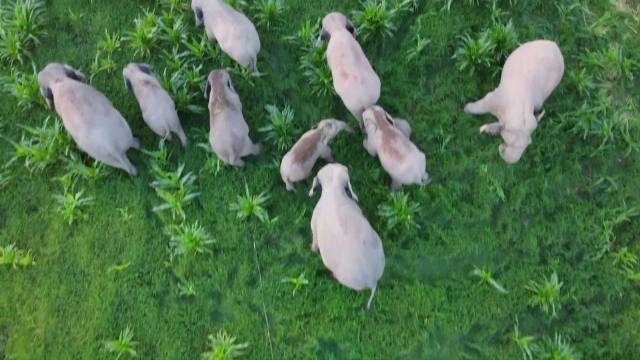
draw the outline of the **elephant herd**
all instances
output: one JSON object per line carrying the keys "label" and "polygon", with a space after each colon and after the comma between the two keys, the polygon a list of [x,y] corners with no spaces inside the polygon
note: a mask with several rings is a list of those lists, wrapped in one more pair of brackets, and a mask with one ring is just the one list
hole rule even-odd
{"label": "elephant herd", "polygon": [[[320,252],[323,263],[340,283],[355,290],[370,289],[369,308],[384,268],[385,258],[381,239],[360,210],[357,197],[351,186],[347,166],[335,163],[329,143],[341,131],[355,132],[346,122],[333,119],[324,119],[302,136],[281,160],[280,174],[287,190],[295,191],[295,184],[309,178],[319,157],[330,163],[319,170],[314,179],[310,194],[322,191],[311,220],[312,239],[311,250]],[[392,189],[414,184],[424,185],[429,183],[425,155],[411,139],[411,127],[408,121],[393,117],[378,104],[382,83],[356,39],[356,28],[342,13],[332,12],[323,19],[318,41],[328,41],[326,56],[335,90],[349,111],[355,118],[363,135],[363,146],[369,154],[379,159],[381,165],[390,176]],[[515,163],[520,160],[544,114],[543,104],[560,82],[564,73],[564,61],[559,47],[552,41],[536,40],[521,45],[506,59],[499,86],[480,100],[466,105],[463,110],[470,114],[492,113],[499,121],[481,126],[480,132],[503,137],[498,154],[508,163]],[[48,105],[58,113],[67,131],[80,149],[96,160],[125,171],[134,177],[139,171],[128,159],[126,151],[142,147],[124,118],[106,96],[85,82],[85,75],[67,64],[50,63],[38,73],[40,90]],[[244,166],[244,157],[260,154],[261,146],[249,137],[250,130],[244,118],[240,95],[236,92],[228,70],[212,70],[207,79],[205,95],[208,100],[211,147],[221,161],[235,167]],[[209,39],[217,42],[221,49],[240,65],[257,72],[257,59],[260,48],[260,39],[255,27],[247,17],[221,0],[193,0],[191,4],[196,20],[196,26],[203,26]],[[151,130],[162,138],[170,139],[174,134],[185,147],[188,142],[173,101],[147,64],[130,63],[123,70],[126,88],[133,92],[140,106],[142,117]]]}

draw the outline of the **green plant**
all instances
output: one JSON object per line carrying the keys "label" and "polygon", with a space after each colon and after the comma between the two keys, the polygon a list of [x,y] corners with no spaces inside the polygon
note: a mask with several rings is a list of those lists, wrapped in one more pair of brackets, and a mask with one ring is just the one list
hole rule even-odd
{"label": "green plant", "polygon": [[[452,5],[454,0],[442,0],[440,1],[444,3],[442,10],[445,10],[450,11]],[[480,4],[480,0],[463,0],[467,5],[472,6],[476,6]]]}
{"label": "green plant", "polygon": [[188,54],[187,53],[168,55],[177,63],[173,66],[180,66],[170,77],[168,74],[166,68],[165,70],[160,78],[160,80],[164,87],[171,95],[174,100],[176,107],[179,112],[186,112],[196,114],[202,114],[206,112],[206,108],[200,105],[196,105],[198,101],[197,100],[202,96],[200,91],[196,91],[192,90],[191,85],[185,69],[189,69],[180,59]]}
{"label": "green plant", "polygon": [[127,207],[123,208],[119,208],[117,209],[123,221],[129,221],[132,219],[132,215],[130,213],[130,209]]}
{"label": "green plant", "polygon": [[500,61],[512,52],[518,45],[518,35],[511,20],[505,24],[499,21],[494,22],[491,28],[487,30],[490,41],[494,46],[493,50],[494,50],[498,61]]}
{"label": "green plant", "polygon": [[0,27],[0,61],[11,64],[18,62],[23,64],[25,57],[31,57],[31,53],[25,48],[18,35],[18,34],[8,29]]}
{"label": "green plant", "polygon": [[514,326],[514,330],[511,340],[517,345],[521,352],[523,360],[534,360],[534,352],[536,349],[535,343],[536,338],[532,336],[520,335],[519,328],[519,323],[516,317],[516,322]]}
{"label": "green plant", "polygon": [[316,21],[307,20],[303,22],[300,28],[295,35],[290,36],[286,36],[284,39],[289,42],[302,48],[307,50],[313,47],[317,36],[317,31],[320,25],[320,19],[316,19]]}
{"label": "green plant", "polygon": [[234,8],[238,10],[240,10],[245,8],[248,6],[246,1],[244,0],[226,0],[227,3]]}
{"label": "green plant", "polygon": [[270,123],[259,129],[260,132],[265,134],[265,138],[269,141],[280,151],[285,151],[289,149],[295,140],[296,135],[299,133],[294,125],[294,111],[288,104],[281,110],[274,105],[266,105],[265,108],[269,117]]}
{"label": "green plant", "polygon": [[532,293],[528,304],[532,306],[537,306],[541,308],[545,314],[551,313],[551,317],[556,317],[557,313],[556,310],[561,308],[560,300],[561,290],[563,283],[559,281],[557,273],[553,272],[548,280],[543,278],[542,282],[531,281],[525,288]]}
{"label": "green plant", "polygon": [[407,231],[420,229],[420,225],[415,220],[415,219],[420,211],[420,204],[408,200],[408,195],[401,192],[392,192],[387,200],[388,201],[378,206],[378,214],[386,223],[387,230],[392,230],[397,227],[400,227]]}
{"label": "green plant", "polygon": [[129,42],[129,47],[134,51],[133,55],[145,58],[150,57],[152,49],[156,46],[158,28],[156,24],[156,14],[152,11],[146,11],[142,17],[137,17],[134,21],[134,29],[125,35],[124,40]]}
{"label": "green plant", "polygon": [[63,157],[66,164],[67,173],[76,178],[82,178],[90,181],[95,183],[98,180],[106,175],[106,168],[102,162],[94,161],[92,166],[88,166],[84,164],[82,160],[73,152],[69,152],[68,157]]}
{"label": "green plant", "polygon": [[116,33],[112,34],[105,30],[104,38],[97,42],[97,52],[104,55],[114,55],[121,47],[122,39],[120,35]]}
{"label": "green plant", "polygon": [[0,60],[10,63],[23,62],[25,57],[31,57],[30,50],[41,43],[41,37],[46,36],[45,26],[46,22],[45,11],[45,2],[42,0],[16,0],[13,2],[8,2],[4,5],[0,5]]}
{"label": "green plant", "polygon": [[116,34],[110,34],[105,29],[105,37],[98,42],[96,54],[93,62],[90,68],[92,78],[102,72],[105,72],[109,74],[113,73],[118,67],[118,66],[114,59],[114,56],[118,50],[120,50],[122,41],[120,35]]}
{"label": "green plant", "polygon": [[587,64],[599,68],[596,74],[600,80],[612,82],[618,80],[627,80],[632,81],[634,78],[634,72],[638,65],[636,62],[631,59],[624,56],[622,46],[616,43],[612,43],[605,49],[601,49],[598,51],[588,51],[581,59]]}
{"label": "green plant", "polygon": [[186,84],[192,89],[201,90],[201,87],[205,80],[207,75],[202,72],[204,66],[200,65],[192,65],[184,68],[184,76]]}
{"label": "green plant", "polygon": [[584,68],[581,69],[576,69],[569,71],[568,76],[570,83],[575,87],[579,94],[583,97],[591,97],[591,92],[596,86],[594,82],[592,74]]}
{"label": "green plant", "polygon": [[562,338],[560,334],[556,333],[554,338],[550,339],[546,338],[543,345],[537,349],[536,354],[536,359],[545,360],[577,360],[580,358],[569,342]]}
{"label": "green plant", "polygon": [[0,266],[3,265],[9,266],[16,270],[22,267],[32,266],[36,264],[30,250],[26,251],[17,248],[15,244],[11,244],[4,247],[0,247]]}
{"label": "green plant", "polygon": [[178,283],[179,295],[185,297],[191,297],[197,295],[195,284],[191,281],[180,281],[182,282]]}
{"label": "green plant", "polygon": [[293,285],[293,290],[291,294],[295,296],[296,292],[301,288],[309,284],[309,281],[306,279],[305,272],[302,272],[299,276],[290,278],[283,278],[280,282],[287,283]]}
{"label": "green plant", "polygon": [[71,189],[65,186],[63,194],[56,194],[52,196],[58,205],[57,211],[63,216],[68,225],[72,225],[77,219],[85,219],[87,215],[83,213],[83,208],[93,203],[93,197],[83,197],[84,190],[74,193],[73,193]]}
{"label": "green plant", "polygon": [[372,38],[377,38],[392,37],[397,28],[395,22],[398,9],[390,7],[386,0],[365,0],[360,3],[362,9],[353,12],[353,18],[358,27],[358,33],[362,35],[363,39],[367,41]]}
{"label": "green plant", "polygon": [[420,57],[426,48],[431,42],[431,40],[424,38],[417,32],[415,35],[415,45],[410,48],[406,53],[406,62],[410,62],[415,61]]}
{"label": "green plant", "polygon": [[167,13],[165,12],[159,17],[157,26],[159,30],[161,40],[169,44],[170,46],[175,47],[180,45],[187,41],[187,35],[188,33],[186,24],[183,16],[175,16],[171,13]]}
{"label": "green plant", "polygon": [[267,210],[263,207],[269,199],[270,197],[267,192],[263,192],[256,196],[251,194],[247,185],[245,182],[245,196],[237,196],[237,201],[229,206],[231,211],[236,211],[238,219],[245,220],[253,216],[254,216],[263,223],[269,221],[269,216]]}
{"label": "green plant", "polygon": [[207,253],[211,254],[211,250],[207,247],[215,242],[213,239],[203,226],[201,226],[197,221],[191,225],[183,224],[169,226],[167,232],[170,237],[169,245],[172,257],[173,256],[193,255]]}
{"label": "green plant", "polygon": [[183,44],[187,49],[192,58],[201,63],[207,60],[212,60],[216,59],[219,54],[218,48],[207,38],[206,34],[203,33],[197,38],[186,39]]}
{"label": "green plant", "polygon": [[307,87],[312,95],[323,97],[335,93],[333,85],[332,75],[329,67],[325,60],[326,45],[319,47],[314,47],[308,50],[301,58],[299,67],[306,80],[305,86]]}
{"label": "green plant", "polygon": [[183,208],[201,194],[198,192],[194,192],[194,184],[197,178],[192,172],[184,174],[184,164],[180,164],[177,170],[173,172],[162,170],[157,164],[153,164],[152,169],[156,179],[150,184],[155,190],[157,195],[165,202],[153,208],[153,212],[159,212],[169,210],[173,219],[180,218],[184,220],[186,216]]}
{"label": "green plant", "polygon": [[496,281],[490,271],[476,267],[475,267],[471,274],[479,278],[481,282],[488,284],[495,288],[499,292],[503,294],[507,294],[509,292],[505,288]]}
{"label": "green plant", "polygon": [[189,2],[182,0],[158,0],[159,4],[161,8],[165,9],[172,13],[175,12],[180,12],[187,11],[189,8]]}
{"label": "green plant", "polygon": [[613,258],[613,265],[618,267],[624,272],[628,272],[633,270],[638,263],[638,257],[630,251],[627,247],[623,247],[616,252],[612,254]]}
{"label": "green plant", "polygon": [[120,332],[118,339],[111,341],[103,341],[103,349],[108,352],[116,354],[116,359],[119,359],[123,356],[137,357],[137,352],[134,348],[137,346],[137,342],[133,340],[133,333],[129,326],[127,326],[124,331]]}
{"label": "green plant", "polygon": [[223,168],[224,163],[214,154],[208,156],[206,161],[204,165],[201,170],[201,174],[209,174],[215,176],[219,175]]}
{"label": "green plant", "polygon": [[18,102],[18,106],[23,109],[30,109],[35,104],[43,105],[42,98],[40,95],[40,89],[37,80],[37,72],[35,64],[32,64],[33,72],[31,73],[24,73],[12,68],[8,76],[4,76],[0,77],[2,89],[15,97]]}
{"label": "green plant", "polygon": [[579,134],[583,139],[594,138],[601,141],[595,152],[610,148],[621,140],[628,146],[629,151],[638,149],[639,145],[634,132],[637,133],[640,128],[634,119],[636,110],[633,105],[623,104],[614,107],[616,99],[609,95],[604,91],[599,91],[593,99],[585,102],[575,110],[565,114],[561,115],[562,123],[569,123],[572,132]]}
{"label": "green plant", "polygon": [[22,134],[21,140],[17,142],[7,139],[14,146],[14,156],[8,163],[12,163],[20,159],[24,159],[24,166],[31,171],[41,171],[57,162],[60,157],[68,152],[70,144],[69,138],[64,131],[61,123],[55,120],[51,121],[51,117],[47,117],[44,121],[41,127],[37,128],[25,126],[19,126],[26,132]]}
{"label": "green plant", "polygon": [[166,139],[160,139],[159,142],[158,149],[153,151],[144,149],[142,151],[145,155],[150,156],[152,164],[158,167],[158,169],[161,169],[167,165],[170,154],[166,146]]}
{"label": "green plant", "polygon": [[479,67],[487,67],[491,64],[492,58],[492,52],[495,46],[489,37],[486,32],[481,34],[478,39],[474,39],[468,34],[461,36],[458,48],[453,57],[457,62],[459,70],[468,70],[472,75]]}
{"label": "green plant", "polygon": [[421,1],[417,0],[394,0],[394,6],[397,11],[408,12],[412,13],[416,11],[420,5]]}
{"label": "green plant", "polygon": [[629,207],[625,205],[614,209],[605,209],[602,216],[603,218],[600,226],[600,230],[597,234],[601,240],[599,241],[603,244],[600,251],[596,257],[599,258],[610,250],[612,242],[615,240],[615,236],[614,229],[623,223],[631,221],[632,218],[640,216],[640,207]]}
{"label": "green plant", "polygon": [[269,29],[277,23],[280,23],[284,21],[283,14],[285,10],[285,6],[283,0],[260,0],[255,2],[253,8],[256,13],[255,18],[258,25]]}
{"label": "green plant", "polygon": [[217,335],[209,334],[208,339],[209,351],[202,353],[201,358],[203,360],[232,360],[245,354],[245,350],[249,347],[249,343],[236,343],[236,337],[231,336],[221,330]]}

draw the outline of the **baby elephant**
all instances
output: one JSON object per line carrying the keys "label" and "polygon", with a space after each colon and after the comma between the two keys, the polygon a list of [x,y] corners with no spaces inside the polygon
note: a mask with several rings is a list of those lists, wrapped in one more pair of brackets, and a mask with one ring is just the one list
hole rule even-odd
{"label": "baby elephant", "polygon": [[82,82],[85,78],[83,74],[67,65],[52,63],[46,66],[38,75],[38,81],[42,94],[50,108],[54,109],[62,119],[65,128],[74,140],[79,148],[95,159],[111,166],[125,170],[132,176],[137,176],[137,169],[128,159],[126,153],[130,148],[140,149],[140,141],[134,137],[126,121],[105,96],[92,87]]}
{"label": "baby elephant", "polygon": [[503,68],[501,80],[499,87],[490,92],[482,99],[476,102],[467,104],[464,109],[465,113],[474,114],[490,113],[498,118],[498,122],[483,125],[479,131],[494,135],[500,134],[505,142],[499,146],[499,153],[503,160],[511,164],[518,162],[525,150],[531,142],[531,135],[544,115],[543,104],[560,82],[564,73],[564,61],[562,53],[555,42],[543,40],[537,40],[524,44],[514,51],[507,59]]}
{"label": "baby elephant", "polygon": [[426,157],[409,139],[404,133],[409,130],[398,128],[394,119],[379,106],[374,106],[367,109],[363,114],[363,120],[366,137],[364,141],[364,146],[370,155],[378,157],[384,169],[390,174],[392,181],[391,187],[395,190],[403,185],[416,184],[425,185],[429,183],[430,179],[426,171]]}
{"label": "baby elephant", "polygon": [[249,137],[249,128],[242,114],[242,105],[231,81],[229,73],[225,70],[215,70],[210,73],[207,82],[205,96],[209,98],[210,123],[210,130],[209,139],[213,150],[224,163],[239,167],[245,165],[241,158],[250,155],[259,155],[261,146],[253,143]]}
{"label": "baby elephant", "polygon": [[191,7],[195,14],[197,27],[204,25],[207,36],[211,41],[216,40],[223,51],[243,67],[251,69],[253,72],[257,72],[257,56],[261,47],[259,36],[254,25],[247,17],[230,6],[223,0],[192,0]]}
{"label": "baby elephant", "polygon": [[175,133],[179,138],[184,147],[188,141],[180,122],[175,106],[174,102],[170,96],[163,88],[152,72],[150,66],[145,64],[134,64],[132,63],[124,68],[123,73],[126,88],[130,91],[133,91],[139,103],[144,121],[156,134],[166,139],[171,139],[171,132]]}
{"label": "baby elephant", "polygon": [[346,123],[333,119],[327,119],[321,121],[312,129],[305,133],[284,157],[281,162],[280,171],[282,179],[285,184],[288,191],[295,191],[294,183],[306,179],[309,175],[317,159],[320,157],[332,163],[333,159],[331,150],[327,144],[341,131],[344,130],[348,132],[354,132]]}
{"label": "baby elephant", "polygon": [[377,283],[384,271],[385,259],[382,243],[379,236],[362,213],[357,204],[357,197],[353,191],[350,182],[347,168],[340,164],[328,164],[321,169],[313,182],[313,186],[310,192],[311,197],[315,191],[321,190],[321,197],[312,214],[311,227],[313,238],[311,249],[315,252],[319,251],[324,264],[341,284],[355,290],[371,289],[371,293],[365,309],[369,310],[377,287]]}
{"label": "baby elephant", "polygon": [[320,39],[329,42],[327,50],[327,59],[332,75],[334,87],[337,93],[341,98],[346,107],[361,124],[363,111],[370,106],[376,104],[380,96],[381,83],[379,78],[373,69],[359,44],[355,38],[355,28],[345,16],[337,11],[329,14],[323,19]]}

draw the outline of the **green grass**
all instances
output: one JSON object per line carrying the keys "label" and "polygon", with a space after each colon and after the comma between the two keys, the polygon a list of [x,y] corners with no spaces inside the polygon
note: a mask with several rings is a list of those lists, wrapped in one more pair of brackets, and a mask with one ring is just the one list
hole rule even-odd
{"label": "green grass", "polygon": [[[0,57],[0,78],[20,75],[0,99],[0,166],[20,154],[8,167],[0,167],[0,249],[18,249],[36,261],[30,266],[0,265],[0,359],[115,359],[118,353],[132,348],[140,359],[244,358],[249,359],[570,359],[632,359],[638,356],[640,311],[640,98],[640,23],[637,3],[622,0],[508,1],[468,0],[415,1],[386,0],[386,9],[402,5],[388,24],[371,30],[363,47],[383,82],[381,103],[391,114],[412,120],[414,142],[426,153],[433,182],[425,187],[406,187],[400,195],[389,196],[387,175],[362,147],[359,133],[337,138],[331,145],[336,160],[347,165],[363,212],[382,236],[387,263],[371,313],[363,310],[369,292],[356,293],[339,285],[324,268],[318,255],[311,252],[309,221],[317,198],[308,198],[309,180],[294,193],[286,192],[277,168],[282,152],[257,130],[271,124],[266,105],[289,106],[295,114],[292,128],[301,132],[328,116],[355,123],[331,88],[320,50],[310,48],[309,27],[334,8],[350,15],[363,10],[362,0],[286,1],[283,11],[258,13],[254,2],[234,1],[253,20],[261,19],[262,51],[258,58],[259,78],[240,71],[215,45],[208,47],[189,10],[176,1],[45,1],[44,24],[37,29],[39,43],[27,42],[20,62],[14,53]],[[465,116],[462,105],[483,95],[498,84],[502,62],[516,40],[546,38],[558,40],[566,58],[567,76],[545,106],[547,112],[520,164],[507,166],[497,155],[498,139],[478,134],[478,127],[492,118]],[[53,126],[59,119],[33,99],[31,60],[38,70],[52,60],[66,62],[93,76],[92,84],[106,94],[121,111],[149,154],[133,151],[128,154],[141,173],[133,179],[118,170],[100,170]],[[254,139],[264,143],[263,152],[240,170],[222,165],[206,150],[208,126],[202,80],[212,68],[229,67]],[[158,137],[145,126],[133,94],[125,91],[120,71],[128,62],[149,62],[175,95],[190,142],[186,150],[174,139],[158,150]],[[74,207],[72,224],[53,197],[66,187],[70,196],[93,199],[89,206]],[[464,34],[474,41],[486,36],[487,50],[459,52]],[[108,55],[96,66],[114,70],[91,72],[97,52]],[[174,210],[152,211],[178,195]],[[562,285],[558,293],[553,290],[553,273]],[[182,233],[165,231],[182,224]],[[157,14],[146,21],[145,10]]]}

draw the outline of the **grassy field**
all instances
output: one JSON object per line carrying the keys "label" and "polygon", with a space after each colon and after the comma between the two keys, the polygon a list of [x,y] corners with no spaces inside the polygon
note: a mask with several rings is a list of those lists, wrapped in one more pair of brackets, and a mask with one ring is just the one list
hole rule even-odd
{"label": "grassy field", "polygon": [[[224,332],[247,345],[243,359],[635,359],[640,352],[640,75],[640,24],[638,3],[630,0],[496,1],[386,1],[388,19],[380,27],[358,1],[284,1],[281,11],[235,1],[256,23],[263,43],[257,66],[264,75],[254,78],[235,69],[232,74],[253,139],[263,142],[264,152],[239,170],[219,165],[203,147],[209,127],[201,86],[209,70],[234,65],[212,45],[201,54],[183,44],[201,39],[188,6],[176,8],[149,0],[47,0],[43,36],[22,64],[5,59],[1,64],[5,91],[0,99],[0,162],[8,164],[0,170],[0,248],[13,244],[36,261],[0,265],[0,359],[114,359],[118,355],[105,349],[128,327],[133,332],[133,348],[141,359],[196,359],[212,348],[207,335]],[[426,153],[432,184],[390,196],[388,176],[362,146],[361,134],[341,134],[332,145],[336,161],[347,165],[363,211],[383,240],[388,262],[371,312],[363,311],[368,292],[357,293],[339,285],[323,267],[320,257],[309,250],[311,213],[318,198],[308,198],[309,181],[299,185],[297,193],[287,193],[276,169],[288,143],[320,119],[334,117],[356,123],[328,86],[322,50],[312,49],[307,35],[318,36],[316,21],[332,10],[344,11],[360,29],[359,40],[383,82],[381,103],[391,114],[412,120],[414,142]],[[564,53],[567,71],[564,80],[546,104],[546,114],[522,160],[515,166],[506,165],[497,154],[499,139],[478,134],[478,127],[492,118],[466,116],[461,107],[497,86],[504,57],[520,43],[539,38],[556,40]],[[134,179],[119,171],[94,166],[54,124],[62,124],[33,89],[31,61],[38,70],[51,61],[65,62],[92,76],[91,83],[109,97],[153,156],[134,151],[128,153],[142,174]],[[158,139],[143,122],[135,98],[125,90],[120,70],[130,61],[153,63],[156,73],[183,73],[174,79],[174,94],[181,94],[182,121],[191,142],[184,150],[177,141],[166,143],[166,157],[158,153]],[[200,194],[183,208],[186,226],[198,222],[211,236],[214,243],[184,250],[170,236],[182,222],[180,213],[152,210],[164,202],[151,184],[164,172],[177,170],[181,163],[196,177],[186,191]],[[127,38],[145,9],[155,9],[153,43],[147,55]],[[293,121],[280,126],[281,147],[260,130],[271,122],[266,105],[293,109]],[[64,213],[59,196],[79,194],[93,201]],[[26,89],[13,96],[12,74],[25,74]],[[245,192],[269,196],[261,205],[244,198]],[[30,133],[24,127],[41,128],[49,115],[48,133]],[[232,206],[240,202],[247,205],[244,220]],[[105,30],[117,40],[105,42]]]}

